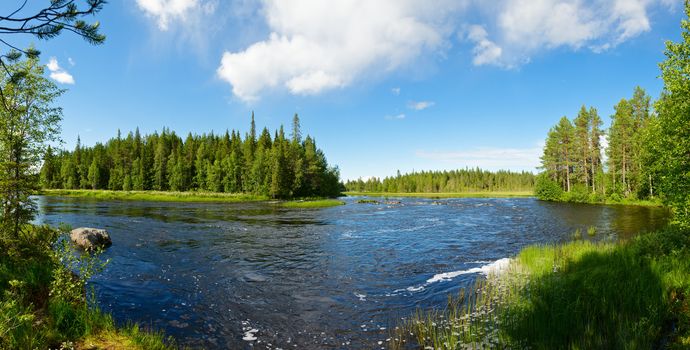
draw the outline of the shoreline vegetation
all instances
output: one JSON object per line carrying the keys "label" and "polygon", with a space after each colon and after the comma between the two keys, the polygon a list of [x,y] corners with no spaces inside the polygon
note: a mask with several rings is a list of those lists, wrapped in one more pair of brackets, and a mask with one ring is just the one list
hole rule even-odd
{"label": "shoreline vegetation", "polygon": [[102,312],[96,302],[94,290],[86,284],[92,276],[101,272],[107,263],[101,259],[98,252],[77,251],[65,235],[67,228],[57,230],[47,226],[23,226],[24,237],[10,246],[0,257],[0,288],[3,292],[0,296],[0,349],[149,349],[160,350],[177,348],[175,340],[158,331],[145,328],[133,323],[117,326],[110,314]]}
{"label": "shoreline vegetation", "polygon": [[126,191],[104,190],[90,190],[86,189],[82,190],[44,189],[36,193],[42,195],[86,198],[98,200],[117,200],[140,201],[179,202],[246,202],[267,201],[271,199],[267,196],[238,193],[195,192],[155,191]]}
{"label": "shoreline vegetation", "polygon": [[[42,189],[35,194],[50,196],[75,197],[97,200],[155,201],[162,202],[218,203],[263,202],[274,200],[267,196],[237,193],[193,192],[153,191],[124,191],[102,190],[82,190]],[[460,198],[530,198],[535,197],[534,193],[527,191],[515,191],[444,193],[420,193],[356,192],[343,192],[342,195],[349,197],[360,196],[364,197],[399,198],[422,198],[437,199]],[[331,198],[320,198],[316,197],[274,201],[283,207],[290,208],[315,208],[336,206],[345,204],[342,200]],[[607,200],[603,202],[586,203],[588,204],[603,205],[659,206],[664,206],[659,199],[649,200],[643,200],[621,199],[620,201]]]}
{"label": "shoreline vegetation", "polygon": [[348,191],[343,193],[344,195],[352,197],[356,196],[379,197],[396,197],[429,198],[433,199],[446,198],[495,198],[534,197],[534,194],[530,191],[517,191],[509,192],[511,191],[504,192],[500,191],[492,192],[467,192],[445,193],[440,192],[438,193],[427,193],[405,192],[368,192]]}
{"label": "shoreline vegetation", "polygon": [[479,279],[473,287],[460,292],[457,297],[450,297],[445,309],[420,310],[400,323],[391,333],[390,350],[407,349],[412,344],[431,349],[490,348],[577,348],[581,349],[598,348],[615,349],[690,348],[690,301],[686,297],[690,291],[690,238],[685,231],[670,227],[664,230],[640,235],[628,242],[614,243],[606,242],[594,243],[580,239],[560,245],[538,245],[526,247],[516,256],[511,258],[508,268],[489,274],[486,279]]}
{"label": "shoreline vegetation", "polygon": [[323,208],[344,205],[344,202],[336,199],[326,198],[310,198],[286,200],[273,200],[267,196],[238,193],[191,192],[153,191],[123,191],[101,190],[67,190],[45,189],[36,193],[40,195],[84,198],[96,200],[148,201],[163,202],[210,203],[231,203],[254,202],[270,202],[286,208]]}

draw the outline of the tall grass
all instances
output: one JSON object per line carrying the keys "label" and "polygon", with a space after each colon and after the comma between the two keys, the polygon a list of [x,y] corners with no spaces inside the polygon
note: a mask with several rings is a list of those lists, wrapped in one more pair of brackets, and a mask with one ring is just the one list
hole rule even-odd
{"label": "tall grass", "polygon": [[391,349],[410,348],[409,343],[416,344],[413,348],[450,349],[475,348],[594,349],[648,349],[658,347],[663,343],[670,348],[687,348],[690,344],[690,309],[686,296],[690,295],[690,243],[689,234],[670,228],[664,231],[644,235],[625,243],[592,243],[588,241],[576,241],[562,245],[533,246],[524,249],[512,261],[508,271],[477,282],[476,287],[463,292],[442,310],[419,311],[399,327],[392,336]]}

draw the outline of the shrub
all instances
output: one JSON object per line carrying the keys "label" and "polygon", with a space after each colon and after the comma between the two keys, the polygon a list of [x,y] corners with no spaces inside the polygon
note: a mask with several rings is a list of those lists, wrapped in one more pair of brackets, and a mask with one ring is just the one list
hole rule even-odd
{"label": "shrub", "polygon": [[547,174],[543,174],[538,175],[535,185],[535,194],[538,199],[548,201],[557,201],[562,199],[564,192],[558,183],[549,178]]}

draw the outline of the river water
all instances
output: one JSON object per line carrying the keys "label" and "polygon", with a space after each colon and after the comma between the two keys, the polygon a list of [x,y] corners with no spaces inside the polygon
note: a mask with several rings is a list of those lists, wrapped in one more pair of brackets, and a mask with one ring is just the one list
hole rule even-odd
{"label": "river water", "polygon": [[[482,269],[499,260],[514,255],[525,245],[569,241],[574,230],[580,228],[585,239],[612,240],[631,237],[639,232],[658,228],[665,223],[668,214],[661,208],[585,205],[543,202],[530,198],[498,199],[395,199],[400,203],[358,204],[358,198],[343,198],[347,205],[325,209],[286,209],[270,203],[173,203],[114,201],[93,201],[81,198],[38,197],[40,212],[39,221],[55,225],[65,223],[75,227],[95,227],[108,229],[114,243],[103,255],[112,260],[103,273],[92,279],[103,311],[111,312],[118,322],[135,321],[145,326],[163,330],[177,339],[180,344],[194,348],[227,349],[362,349],[385,348],[391,327],[417,309],[444,305],[448,295],[472,284]],[[588,238],[586,228],[596,226],[597,236]]]}

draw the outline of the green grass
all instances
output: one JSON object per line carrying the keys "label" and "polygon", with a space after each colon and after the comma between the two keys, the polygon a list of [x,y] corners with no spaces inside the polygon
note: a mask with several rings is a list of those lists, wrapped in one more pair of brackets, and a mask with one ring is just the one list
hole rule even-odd
{"label": "green grass", "polygon": [[669,349],[688,349],[690,345],[690,234],[673,227],[659,232],[646,234],[624,243],[594,243],[580,240],[561,245],[530,246],[524,249],[512,260],[509,270],[498,276],[491,276],[486,280],[480,280],[475,287],[450,300],[445,309],[419,311],[408,320],[402,323],[392,335],[391,349],[409,348],[410,343],[435,349],[485,348],[584,349],[644,349],[657,348],[663,342]]}
{"label": "green grass", "polygon": [[121,191],[99,190],[65,190],[47,189],[41,191],[40,194],[51,196],[57,196],[78,197],[102,200],[122,200],[145,201],[178,202],[236,202],[259,201],[269,200],[269,197],[247,194],[241,194],[202,192],[176,192],[154,191]]}
{"label": "green grass", "polygon": [[[629,205],[640,206],[659,207],[663,206],[662,200],[658,199],[646,199],[642,200],[638,199],[626,199],[628,198],[616,201],[609,199],[605,200],[603,204],[610,205]],[[597,204],[596,202],[592,204]]]}
{"label": "green grass", "polygon": [[534,197],[533,192],[529,191],[498,191],[496,192],[473,192],[451,193],[401,193],[379,192],[345,192],[344,194],[348,196],[359,196],[382,197],[406,197],[429,198],[501,198],[524,197]]}
{"label": "green grass", "polygon": [[316,200],[301,200],[281,202],[280,206],[287,208],[300,208],[304,209],[321,208],[325,208],[338,206],[345,205],[345,202],[339,200],[333,199],[320,199]]}

